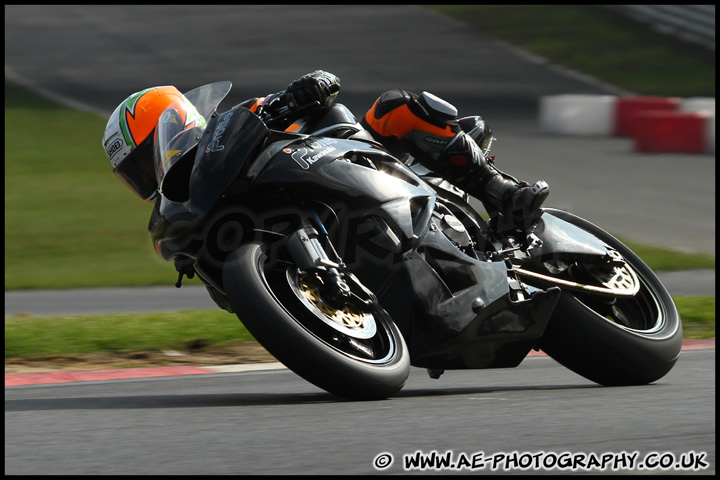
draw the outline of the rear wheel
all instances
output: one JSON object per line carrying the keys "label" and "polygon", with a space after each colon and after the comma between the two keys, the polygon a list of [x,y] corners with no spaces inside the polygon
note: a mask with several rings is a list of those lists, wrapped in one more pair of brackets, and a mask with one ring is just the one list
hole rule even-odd
{"label": "rear wheel", "polygon": [[680,318],[671,296],[652,270],[624,244],[603,230],[588,221],[567,212],[553,209],[545,209],[550,213],[571,223],[594,235],[621,254],[625,261],[612,275],[600,276],[593,268],[578,264],[571,267],[570,276],[577,282],[594,287],[590,289],[564,289],[540,345],[543,350],[560,363],[577,373],[602,385],[632,385],[645,384],[658,380],[668,373],[677,361],[682,346],[682,330]]}
{"label": "rear wheel", "polygon": [[314,273],[299,271],[295,264],[271,261],[261,244],[248,244],[242,246],[228,258],[223,275],[226,293],[235,312],[248,329],[263,346],[280,361],[297,374],[324,390],[349,399],[382,399],[397,393],[403,386],[409,374],[409,355],[403,337],[386,312],[380,308],[370,311],[348,302],[341,306],[333,306],[323,301],[321,278]]}

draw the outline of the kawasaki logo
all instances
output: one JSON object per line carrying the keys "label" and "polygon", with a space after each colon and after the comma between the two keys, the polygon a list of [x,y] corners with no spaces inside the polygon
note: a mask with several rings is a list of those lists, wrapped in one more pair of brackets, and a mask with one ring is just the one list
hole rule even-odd
{"label": "kawasaki logo", "polygon": [[[332,145],[338,142],[336,139],[327,139],[316,139],[308,142],[306,147],[301,148],[297,150],[284,149],[285,153],[291,153],[291,156],[300,167],[304,169],[307,169],[321,158],[331,153],[337,149]],[[316,153],[312,154],[316,149],[321,149]]]}

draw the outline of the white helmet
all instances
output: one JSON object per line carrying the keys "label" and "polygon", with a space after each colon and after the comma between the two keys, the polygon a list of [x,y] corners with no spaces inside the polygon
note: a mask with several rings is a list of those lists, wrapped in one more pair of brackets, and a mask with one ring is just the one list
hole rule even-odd
{"label": "white helmet", "polygon": [[120,104],[109,118],[102,141],[106,155],[116,175],[141,198],[152,203],[158,188],[153,162],[153,132],[162,113],[171,103],[181,99],[186,106],[184,122],[189,123],[197,121],[199,116],[196,110],[177,88],[170,85],[150,88],[134,93]]}

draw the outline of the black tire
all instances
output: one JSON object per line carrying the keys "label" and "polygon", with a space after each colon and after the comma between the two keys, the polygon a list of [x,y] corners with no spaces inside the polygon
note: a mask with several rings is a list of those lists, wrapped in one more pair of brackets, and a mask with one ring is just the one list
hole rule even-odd
{"label": "black tire", "polygon": [[640,290],[634,297],[616,300],[614,307],[624,326],[606,312],[607,307],[599,308],[603,301],[597,302],[597,297],[563,291],[540,345],[541,349],[558,362],[587,379],[606,386],[638,385],[651,383],[661,378],[670,371],[678,359],[682,344],[682,328],[680,318],[671,296],[655,274],[639,257],[617,239],[597,226],[578,216],[557,209],[546,209],[546,212],[571,223],[592,234],[620,253],[636,274],[641,284]]}
{"label": "black tire", "polygon": [[317,386],[331,393],[352,400],[368,400],[385,399],[400,391],[409,375],[409,353],[401,333],[384,310],[378,309],[371,314],[376,330],[370,338],[355,338],[340,331],[321,318],[322,312],[303,302],[297,292],[301,289],[295,281],[300,274],[293,265],[283,262],[270,262],[263,245],[253,243],[242,246],[229,257],[223,271],[223,277],[226,293],[235,312],[254,337],[277,359],[297,374]]}

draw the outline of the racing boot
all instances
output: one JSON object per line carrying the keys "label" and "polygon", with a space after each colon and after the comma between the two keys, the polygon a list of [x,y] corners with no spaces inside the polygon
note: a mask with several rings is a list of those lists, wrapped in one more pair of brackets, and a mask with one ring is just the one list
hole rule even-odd
{"label": "racing boot", "polygon": [[549,185],[543,179],[531,185],[526,182],[521,182],[497,169],[494,165],[479,149],[477,143],[462,131],[456,135],[439,156],[438,162],[445,171],[443,177],[482,202],[491,217],[497,218],[499,230],[515,229],[527,232],[535,224],[542,214],[542,205],[549,193]]}

